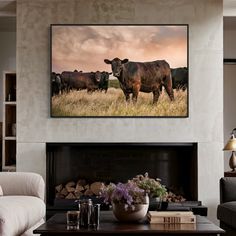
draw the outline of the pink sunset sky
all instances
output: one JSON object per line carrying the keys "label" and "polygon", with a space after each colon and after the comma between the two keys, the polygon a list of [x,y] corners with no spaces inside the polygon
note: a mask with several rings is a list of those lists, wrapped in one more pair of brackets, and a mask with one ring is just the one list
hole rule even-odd
{"label": "pink sunset sky", "polygon": [[187,26],[78,26],[80,25],[70,26],[63,25],[61,26],[52,26],[52,71],[59,73],[63,71],[72,71],[76,69],[79,71],[111,71],[111,66],[104,63],[104,59],[112,59],[116,57],[123,59],[128,58],[130,61],[145,62],[164,59],[169,63],[171,68],[187,66]]}

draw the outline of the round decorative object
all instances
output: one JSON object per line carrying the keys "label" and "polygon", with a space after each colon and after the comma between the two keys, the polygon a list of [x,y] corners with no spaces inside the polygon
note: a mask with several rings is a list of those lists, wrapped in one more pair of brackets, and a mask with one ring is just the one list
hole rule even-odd
{"label": "round decorative object", "polygon": [[113,211],[113,213],[117,220],[123,222],[135,222],[141,220],[146,216],[148,209],[149,204],[135,204],[131,206],[128,206],[122,203],[112,203]]}

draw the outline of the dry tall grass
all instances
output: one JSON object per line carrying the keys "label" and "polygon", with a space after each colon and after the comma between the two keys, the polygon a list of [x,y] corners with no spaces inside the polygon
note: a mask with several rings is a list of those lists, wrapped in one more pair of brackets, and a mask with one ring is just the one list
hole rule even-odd
{"label": "dry tall grass", "polygon": [[52,114],[54,117],[59,116],[161,116],[187,116],[187,91],[174,91],[175,95],[175,101],[171,102],[168,96],[164,90],[159,98],[158,103],[155,105],[152,104],[153,97],[153,93],[139,93],[138,100],[136,104],[131,103],[125,103],[125,98],[121,89],[109,88],[106,94],[103,92],[95,92],[89,95],[85,90],[81,91],[71,91],[70,93],[66,94],[59,95],[52,97]]}

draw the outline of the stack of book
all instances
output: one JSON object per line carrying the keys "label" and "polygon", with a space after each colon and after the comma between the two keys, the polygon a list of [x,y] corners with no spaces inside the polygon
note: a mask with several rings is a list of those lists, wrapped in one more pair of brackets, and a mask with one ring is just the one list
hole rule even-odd
{"label": "stack of book", "polygon": [[149,219],[150,224],[160,223],[169,224],[191,224],[196,223],[196,216],[192,213],[194,212],[188,211],[149,211],[147,215],[148,221]]}

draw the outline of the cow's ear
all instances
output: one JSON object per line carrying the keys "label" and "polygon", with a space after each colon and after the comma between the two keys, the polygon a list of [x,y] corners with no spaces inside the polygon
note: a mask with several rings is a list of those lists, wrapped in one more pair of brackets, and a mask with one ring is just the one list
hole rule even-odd
{"label": "cow's ear", "polygon": [[111,64],[111,61],[107,59],[104,59],[104,62],[107,64]]}
{"label": "cow's ear", "polygon": [[120,62],[123,64],[127,63],[129,60],[128,59],[124,59]]}

